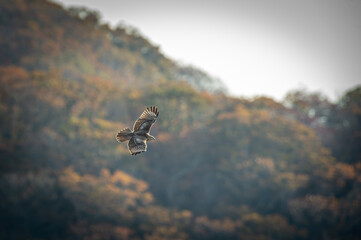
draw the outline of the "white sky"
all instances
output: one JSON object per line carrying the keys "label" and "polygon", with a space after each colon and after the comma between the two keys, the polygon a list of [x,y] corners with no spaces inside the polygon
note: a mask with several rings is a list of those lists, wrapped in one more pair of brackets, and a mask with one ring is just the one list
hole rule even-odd
{"label": "white sky", "polygon": [[206,0],[186,0],[180,1],[164,0],[55,0],[68,6],[75,5],[87,6],[100,12],[104,20],[114,26],[121,21],[136,28],[155,44],[160,46],[164,54],[185,64],[192,64],[221,79],[233,95],[250,97],[256,95],[270,96],[279,100],[290,90],[297,88],[321,91],[334,100],[346,90],[361,83],[361,0]]}

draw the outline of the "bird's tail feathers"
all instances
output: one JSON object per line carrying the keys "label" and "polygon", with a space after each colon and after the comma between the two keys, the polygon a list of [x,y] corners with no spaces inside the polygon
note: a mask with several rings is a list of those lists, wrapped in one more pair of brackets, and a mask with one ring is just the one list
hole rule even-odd
{"label": "bird's tail feathers", "polygon": [[117,141],[119,142],[123,142],[129,140],[130,140],[133,135],[132,131],[128,128],[125,128],[119,132],[116,136]]}

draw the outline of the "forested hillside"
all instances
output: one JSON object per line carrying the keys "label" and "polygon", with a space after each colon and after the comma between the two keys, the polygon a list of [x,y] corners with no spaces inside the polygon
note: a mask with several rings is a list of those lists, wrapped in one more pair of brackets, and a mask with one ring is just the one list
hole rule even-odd
{"label": "forested hillside", "polygon": [[[336,102],[331,102],[321,94],[298,91],[290,92],[281,103],[265,97],[249,99],[230,97],[221,82],[195,67],[183,66],[163,55],[161,51],[137,31],[124,25],[113,28],[101,22],[97,12],[83,8],[64,9],[55,3],[43,0],[1,0],[0,6],[0,239],[141,239],[154,240],[165,239],[361,239],[361,86],[350,90]],[[145,108],[152,105],[159,106],[160,115],[151,132],[158,139],[149,143],[148,152],[135,156],[130,155],[125,144],[116,143],[115,136],[120,129],[130,126]]]}

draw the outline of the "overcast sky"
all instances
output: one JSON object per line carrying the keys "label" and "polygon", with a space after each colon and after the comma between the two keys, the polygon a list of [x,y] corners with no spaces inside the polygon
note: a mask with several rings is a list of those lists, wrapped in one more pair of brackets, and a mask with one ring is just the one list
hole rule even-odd
{"label": "overcast sky", "polygon": [[209,0],[205,1],[195,0],[186,0],[180,1],[164,0],[55,0],[68,6],[75,5],[87,6],[100,12],[104,20],[114,26],[121,21],[135,27],[155,44],[159,46],[164,54],[182,63],[194,65],[219,78],[226,84],[232,94],[239,96],[267,95],[280,100],[288,90],[299,88],[321,91],[334,100],[347,89],[361,83],[361,0]]}

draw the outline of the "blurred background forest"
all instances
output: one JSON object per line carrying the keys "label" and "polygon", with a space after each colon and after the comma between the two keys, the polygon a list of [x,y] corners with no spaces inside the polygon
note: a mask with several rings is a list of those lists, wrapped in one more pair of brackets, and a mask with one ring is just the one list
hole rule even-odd
{"label": "blurred background forest", "polygon": [[[84,8],[63,9],[60,5],[43,0],[0,0],[0,239],[144,239],[148,240],[175,239],[361,239],[361,87],[350,89],[336,102],[331,102],[323,94],[296,90],[289,92],[281,102],[265,97],[247,99],[228,96],[225,88],[220,81],[195,67],[181,65],[163,55],[159,49],[137,31],[127,25],[114,28],[101,22],[98,12]],[[121,128],[130,127],[146,106],[157,105],[161,114],[151,132],[158,140],[149,144],[149,152],[136,156],[130,156],[125,144],[118,144],[114,136]]]}

